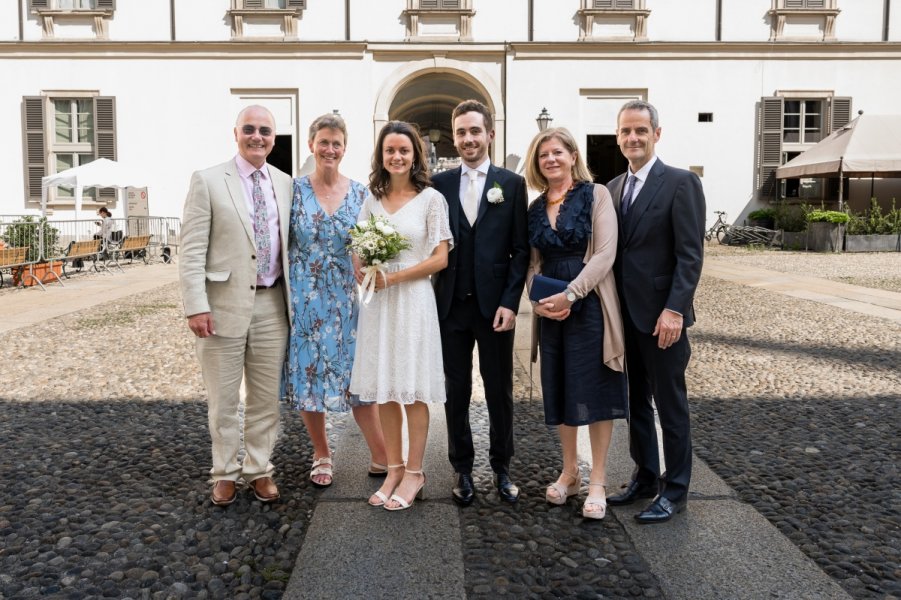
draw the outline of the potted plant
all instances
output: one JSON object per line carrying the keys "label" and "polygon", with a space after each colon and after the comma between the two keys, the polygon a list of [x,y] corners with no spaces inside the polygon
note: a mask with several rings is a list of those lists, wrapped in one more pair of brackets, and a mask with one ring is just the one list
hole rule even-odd
{"label": "potted plant", "polygon": [[774,229],[775,225],[776,209],[767,207],[755,210],[748,214],[749,225],[752,226],[762,227],[768,229]]}
{"label": "potted plant", "polygon": [[844,212],[827,210],[814,210],[807,213],[808,228],[807,245],[809,250],[824,252],[841,252],[845,225],[850,219],[848,214]]}
{"label": "potted plant", "polygon": [[896,208],[894,198],[892,204],[892,209],[884,216],[876,198],[871,198],[871,206],[867,213],[850,214],[850,220],[846,226],[845,251],[852,252],[896,251],[901,250],[901,209]]}
{"label": "potted plant", "polygon": [[782,231],[782,245],[783,249],[797,250],[802,250],[806,248],[806,233],[807,223],[806,216],[808,209],[807,205],[790,204],[786,202],[781,202],[774,210],[775,228]]}
{"label": "potted plant", "polygon": [[21,285],[29,286],[34,285],[35,280],[44,281],[51,271],[58,277],[61,272],[61,263],[40,262],[47,256],[56,256],[58,252],[59,231],[48,222],[46,217],[36,218],[30,215],[21,217],[8,225],[3,236],[4,243],[10,247],[28,247],[26,261],[33,264],[30,269],[31,277],[24,277],[24,269],[20,269],[13,273],[13,281],[15,285]]}

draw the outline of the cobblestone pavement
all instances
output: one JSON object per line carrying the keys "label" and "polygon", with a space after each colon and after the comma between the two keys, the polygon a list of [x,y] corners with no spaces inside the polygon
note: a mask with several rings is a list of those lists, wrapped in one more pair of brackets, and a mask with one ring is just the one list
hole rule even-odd
{"label": "cobblestone pavement", "polygon": [[[855,598],[901,598],[901,488],[897,483],[901,446],[898,433],[901,422],[901,327],[889,321],[848,312],[841,309],[704,277],[697,295],[698,324],[690,330],[694,355],[688,376],[692,402],[695,451],[709,466]],[[709,253],[717,258],[785,272],[792,272],[901,291],[901,263],[898,255],[825,255],[732,249]]]}
{"label": "cobblestone pavement", "polygon": [[[275,460],[284,502],[265,508],[245,493],[229,511],[211,510],[206,480],[209,446],[202,387],[189,332],[185,329],[175,285],[0,336],[0,364],[15,365],[0,372],[0,585],[0,597],[200,597],[223,598],[280,597],[318,496],[305,482],[312,449],[297,417],[286,416]],[[897,481],[901,327],[890,322],[704,276],[697,298],[698,323],[690,333],[695,354],[688,374],[697,454],[856,598],[900,598],[901,502]],[[517,372],[517,479],[532,500],[510,508],[483,494],[474,510],[462,511],[467,593],[473,597],[504,596],[651,597],[662,593],[615,518],[585,525],[576,514],[578,506],[550,507],[540,501],[543,487],[554,479],[560,458],[554,437],[544,428],[539,401],[525,401],[522,372]],[[709,257],[830,278],[860,277],[891,290],[901,276],[894,255],[818,255],[710,247]],[[488,433],[483,403],[474,404],[477,439],[484,445]],[[481,490],[491,490],[487,466],[475,473]]]}

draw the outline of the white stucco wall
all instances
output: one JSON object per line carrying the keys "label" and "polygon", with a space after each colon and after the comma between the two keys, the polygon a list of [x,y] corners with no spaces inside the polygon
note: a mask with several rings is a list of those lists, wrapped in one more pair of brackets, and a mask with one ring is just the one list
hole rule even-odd
{"label": "white stucco wall", "polygon": [[534,0],[534,41],[576,41],[579,36],[579,27],[577,17],[577,12],[580,7],[580,0]]}
{"label": "white stucco wall", "polygon": [[769,39],[770,31],[770,26],[767,13],[771,6],[770,0],[750,0],[730,1],[726,0],[722,4],[722,23],[721,28],[723,41],[765,41]]}
{"label": "white stucco wall", "polygon": [[[883,0],[847,0],[837,2],[841,12],[836,19],[836,38],[846,41],[878,41],[882,40],[883,16]],[[892,8],[896,11],[900,8],[896,2]]]}
{"label": "white stucco wall", "polygon": [[528,39],[528,0],[473,0],[473,9],[475,13],[472,24],[472,32],[474,40],[490,42],[498,42]]}
{"label": "white stucco wall", "polygon": [[403,41],[405,34],[405,23],[402,18],[406,5],[405,0],[380,0],[376,3],[369,0],[351,0],[350,9],[352,17],[351,30],[351,39],[373,41]]}
{"label": "white stucco wall", "polygon": [[646,6],[651,12],[648,21],[648,39],[652,41],[715,41],[716,17],[716,0],[682,0],[676,3],[669,0],[647,0]]}
{"label": "white stucco wall", "polygon": [[110,40],[147,41],[163,41],[171,39],[170,22],[170,8],[168,0],[143,0],[139,2],[117,2],[114,15],[108,25]]}
{"label": "white stucco wall", "polygon": [[229,0],[205,0],[201,2],[175,2],[176,36],[178,40],[189,41],[222,41],[229,40],[231,35],[231,26],[227,14],[230,4]]}
{"label": "white stucco wall", "polygon": [[339,41],[345,39],[345,27],[346,21],[345,17],[344,2],[308,2],[308,8],[302,12],[302,18],[297,21],[298,39],[316,41]]}
{"label": "white stucco wall", "polygon": [[7,1],[0,4],[0,41],[9,41],[18,40],[19,9],[17,5],[18,1]]}

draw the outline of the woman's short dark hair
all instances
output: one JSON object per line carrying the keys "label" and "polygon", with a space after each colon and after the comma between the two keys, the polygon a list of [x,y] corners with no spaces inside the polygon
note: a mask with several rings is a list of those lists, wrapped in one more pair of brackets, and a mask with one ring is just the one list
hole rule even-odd
{"label": "woman's short dark hair", "polygon": [[414,124],[401,121],[389,121],[380,131],[372,158],[371,171],[369,178],[369,189],[376,198],[384,197],[387,193],[390,182],[390,176],[383,164],[383,157],[384,141],[388,134],[398,134],[407,136],[410,140],[413,148],[413,158],[411,172],[411,181],[418,192],[420,192],[431,184],[430,176],[422,141],[418,127]]}

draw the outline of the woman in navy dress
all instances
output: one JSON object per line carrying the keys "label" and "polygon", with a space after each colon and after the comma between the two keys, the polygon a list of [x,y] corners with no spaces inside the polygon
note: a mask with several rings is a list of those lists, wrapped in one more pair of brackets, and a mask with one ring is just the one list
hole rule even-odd
{"label": "woman in navy dress", "polygon": [[558,480],[547,488],[546,499],[550,504],[565,504],[567,497],[579,494],[581,481],[577,449],[578,427],[587,425],[591,445],[592,461],[588,493],[583,509],[584,518],[601,519],[605,514],[606,459],[614,419],[627,417],[627,391],[624,370],[624,348],[621,317],[612,268],[617,248],[618,225],[611,198],[605,187],[594,183],[571,135],[564,127],[544,130],[532,141],[528,153],[525,173],[528,184],[543,193],[530,205],[528,219],[531,256],[528,281],[529,289],[536,273],[569,283],[565,291],[540,300],[534,304],[534,314],[538,316],[541,379],[546,423],[558,428],[563,456],[563,468]]}
{"label": "woman in navy dress", "polygon": [[285,371],[284,396],[293,407],[300,411],[314,447],[314,460],[310,475],[311,482],[318,487],[326,487],[332,483],[332,458],[326,434],[326,411],[345,412],[350,408],[369,446],[371,455],[369,476],[384,477],[387,473],[387,456],[376,405],[362,404],[349,390],[355,346],[358,312],[355,271],[348,245],[350,228],[355,224],[368,191],[364,185],[339,173],[339,166],[344,155],[347,135],[346,126],[340,116],[328,114],[316,119],[309,129],[309,146],[316,164],[313,174],[295,179],[288,245],[291,325]]}

